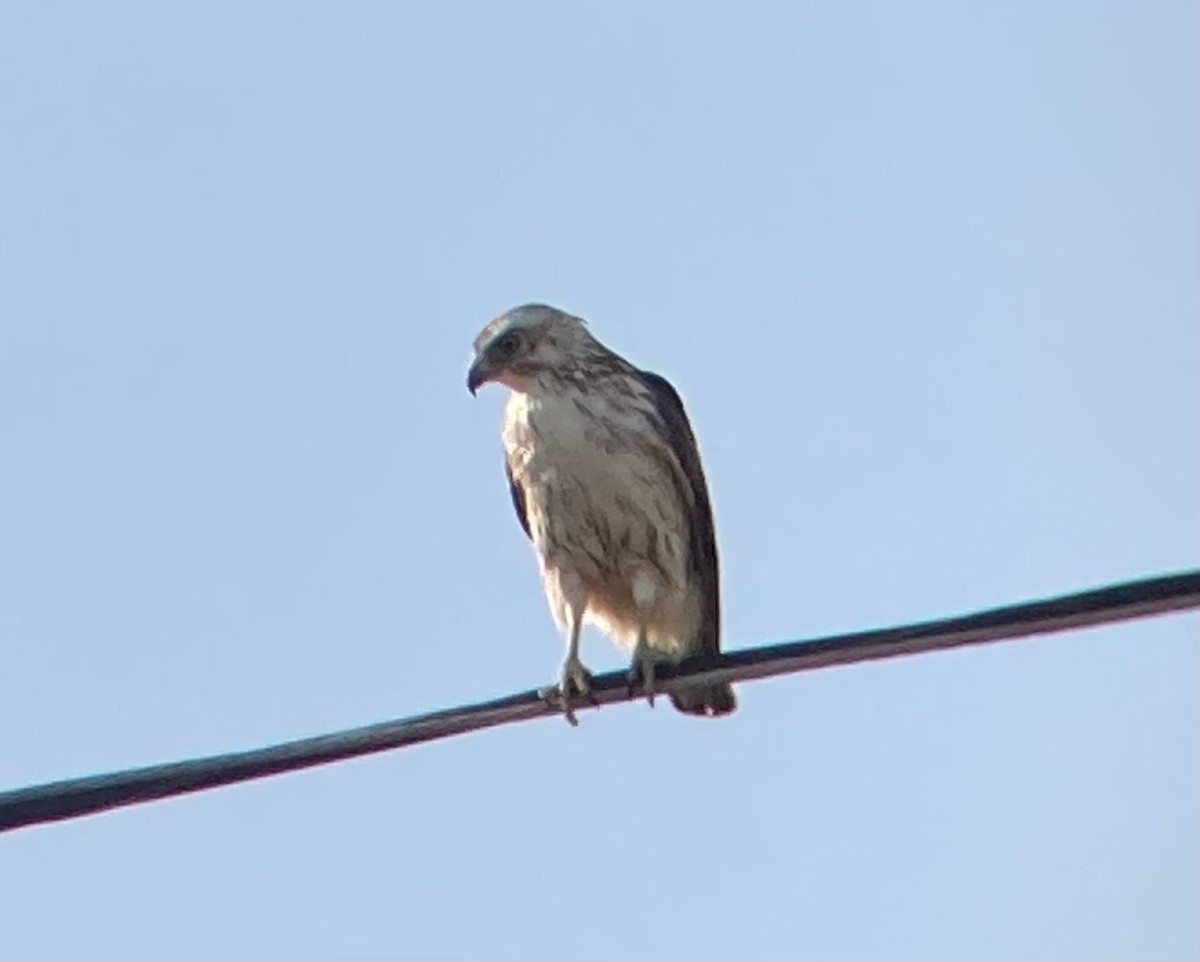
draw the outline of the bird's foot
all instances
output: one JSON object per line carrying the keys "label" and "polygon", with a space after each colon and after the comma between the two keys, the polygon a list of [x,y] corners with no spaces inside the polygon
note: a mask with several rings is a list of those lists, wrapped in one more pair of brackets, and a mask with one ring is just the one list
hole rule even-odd
{"label": "bird's foot", "polygon": [[539,696],[553,707],[561,709],[570,725],[577,726],[578,722],[575,715],[574,706],[582,701],[595,705],[599,704],[592,694],[592,676],[577,658],[568,658],[563,664],[558,682],[539,691]]}
{"label": "bird's foot", "polygon": [[640,690],[647,699],[651,707],[653,707],[656,693],[655,684],[655,663],[649,649],[643,644],[638,644],[635,648],[631,665],[627,674],[627,692],[631,698]]}

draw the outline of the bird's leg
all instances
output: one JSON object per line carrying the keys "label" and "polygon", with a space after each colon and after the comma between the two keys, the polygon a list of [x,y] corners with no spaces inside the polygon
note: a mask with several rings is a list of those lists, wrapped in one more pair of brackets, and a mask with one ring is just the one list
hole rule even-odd
{"label": "bird's leg", "polygon": [[571,614],[566,656],[562,665],[557,686],[552,686],[540,692],[541,698],[556,706],[560,705],[568,722],[574,727],[578,724],[574,710],[575,701],[580,698],[596,704],[591,692],[591,676],[580,660],[579,653],[579,643],[583,618],[581,608],[573,608]]}
{"label": "bird's leg", "polygon": [[627,677],[627,691],[632,698],[639,686],[653,708],[655,693],[655,668],[654,659],[647,638],[647,620],[660,594],[660,586],[654,574],[646,570],[639,570],[634,576],[632,583],[632,596],[638,611],[638,633],[631,664]]}
{"label": "bird's leg", "polygon": [[629,695],[633,696],[639,687],[649,702],[650,706],[654,707],[655,691],[655,662],[646,638],[646,632],[644,626],[639,629],[638,639],[634,648],[632,662],[627,677],[627,690]]}

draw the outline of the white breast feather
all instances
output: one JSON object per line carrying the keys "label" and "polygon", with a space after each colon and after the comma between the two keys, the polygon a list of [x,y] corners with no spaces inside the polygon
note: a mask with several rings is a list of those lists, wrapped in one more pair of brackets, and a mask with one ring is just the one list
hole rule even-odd
{"label": "white breast feather", "polygon": [[552,612],[563,631],[568,623],[559,587],[564,576],[580,579],[587,593],[587,617],[625,648],[634,646],[640,622],[645,624],[650,646],[680,658],[693,645],[700,614],[700,600],[688,579],[688,506],[680,498],[680,466],[641,408],[625,399],[619,405],[597,393],[512,393],[506,408],[503,441],[510,468],[525,490],[526,512]]}

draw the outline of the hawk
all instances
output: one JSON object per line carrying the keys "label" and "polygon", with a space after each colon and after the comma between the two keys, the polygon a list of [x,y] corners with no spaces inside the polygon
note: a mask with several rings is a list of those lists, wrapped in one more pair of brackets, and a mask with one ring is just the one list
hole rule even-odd
{"label": "hawk", "polygon": [[[472,394],[489,381],[509,387],[502,433],[506,473],[517,518],[534,546],[550,611],[568,644],[558,681],[546,694],[575,725],[574,703],[590,697],[591,677],[579,658],[580,633],[585,620],[596,625],[633,656],[628,680],[631,692],[639,685],[653,706],[656,664],[675,663],[691,656],[717,656],[720,644],[718,558],[709,496],[697,446],[679,395],[664,377],[637,368],[593,338],[582,320],[547,305],[533,304],[513,308],[492,320],[478,335],[466,385]],[[735,710],[732,686],[722,683],[686,688],[669,696],[678,711],[716,717]]]}

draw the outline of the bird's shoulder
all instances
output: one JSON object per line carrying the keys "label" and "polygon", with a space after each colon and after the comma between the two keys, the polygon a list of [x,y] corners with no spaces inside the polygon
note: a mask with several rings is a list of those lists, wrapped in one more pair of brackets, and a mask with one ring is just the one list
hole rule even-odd
{"label": "bird's shoulder", "polygon": [[649,371],[637,371],[636,376],[647,392],[652,403],[668,434],[673,442],[685,442],[694,448],[695,442],[690,423],[680,395],[671,383],[663,376]]}

